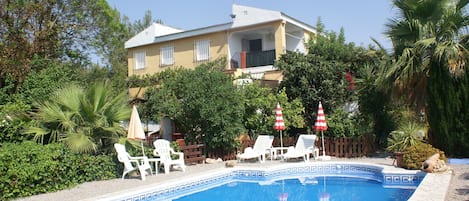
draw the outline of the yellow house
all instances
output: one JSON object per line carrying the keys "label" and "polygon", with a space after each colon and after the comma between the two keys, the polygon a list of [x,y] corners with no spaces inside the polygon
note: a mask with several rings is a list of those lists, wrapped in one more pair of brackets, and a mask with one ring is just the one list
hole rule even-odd
{"label": "yellow house", "polygon": [[[182,66],[188,68],[194,68],[202,63],[224,57],[229,61],[225,67],[226,71],[231,71],[246,75],[253,79],[282,81],[282,74],[273,65],[275,60],[288,50],[306,53],[305,43],[311,35],[316,33],[314,27],[293,18],[281,12],[262,9],[238,5],[233,5],[231,15],[232,21],[227,23],[200,28],[187,31],[155,23],[125,42],[125,47],[128,51],[128,76],[136,75],[153,74],[170,68]],[[132,88],[129,92],[132,97],[141,91],[137,96],[141,96],[142,91]]]}

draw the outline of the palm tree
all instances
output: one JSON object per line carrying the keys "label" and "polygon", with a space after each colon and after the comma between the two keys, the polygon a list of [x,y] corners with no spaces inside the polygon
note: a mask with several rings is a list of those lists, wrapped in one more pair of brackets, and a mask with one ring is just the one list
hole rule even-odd
{"label": "palm tree", "polygon": [[428,121],[430,142],[450,155],[465,157],[469,155],[469,129],[467,129],[467,123],[469,102],[469,78],[467,74],[468,70],[466,64],[469,58],[467,49],[469,44],[467,30],[469,21],[469,17],[466,12],[467,0],[393,0],[394,5],[400,10],[400,16],[386,25],[389,27],[387,33],[393,42],[394,50],[394,62],[385,75],[388,81],[392,82],[396,92],[401,95],[408,95],[408,103],[416,109],[424,111]]}
{"label": "palm tree", "polygon": [[110,86],[107,82],[97,82],[90,87],[85,89],[75,85],[71,85],[59,90],[51,96],[50,100],[39,104],[38,111],[33,113],[33,115],[38,123],[38,126],[28,128],[24,133],[30,133],[35,135],[35,139],[42,143],[59,142],[63,142],[74,151],[80,153],[94,153],[108,149],[126,132],[119,122],[130,118],[130,110],[127,104],[127,97],[125,93],[117,95],[112,94]]}
{"label": "palm tree", "polygon": [[394,50],[395,62],[386,72],[385,77],[394,84],[394,91],[399,95],[409,94],[407,101],[412,104],[416,104],[419,107],[425,106],[427,97],[427,88],[429,75],[431,74],[431,65],[436,65],[440,68],[446,68],[455,78],[463,75],[466,67],[465,63],[468,57],[468,52],[465,46],[467,35],[467,27],[469,19],[465,12],[465,7],[469,1],[457,0],[393,0],[393,4],[399,9],[399,16],[391,21],[386,25],[389,29],[385,32],[390,38],[392,42]]}

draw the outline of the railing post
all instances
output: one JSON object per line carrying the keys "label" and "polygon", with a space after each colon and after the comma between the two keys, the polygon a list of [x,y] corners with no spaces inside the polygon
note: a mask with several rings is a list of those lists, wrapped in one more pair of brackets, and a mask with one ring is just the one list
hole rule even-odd
{"label": "railing post", "polygon": [[246,52],[244,51],[243,50],[240,54],[241,63],[241,67],[242,69],[246,68]]}

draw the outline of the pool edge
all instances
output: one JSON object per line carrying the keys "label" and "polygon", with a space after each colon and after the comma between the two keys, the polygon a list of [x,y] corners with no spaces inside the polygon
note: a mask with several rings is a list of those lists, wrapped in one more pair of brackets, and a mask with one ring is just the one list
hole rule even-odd
{"label": "pool edge", "polygon": [[424,178],[416,190],[409,199],[408,201],[445,201],[446,197],[453,174],[452,170],[441,173],[428,173]]}

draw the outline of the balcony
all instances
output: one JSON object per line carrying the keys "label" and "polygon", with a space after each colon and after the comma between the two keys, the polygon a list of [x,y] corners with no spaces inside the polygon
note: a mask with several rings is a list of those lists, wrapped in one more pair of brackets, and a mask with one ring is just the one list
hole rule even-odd
{"label": "balcony", "polygon": [[263,66],[272,65],[274,64],[275,56],[275,50],[266,50],[268,51],[250,52],[241,52],[241,68],[245,68]]}

